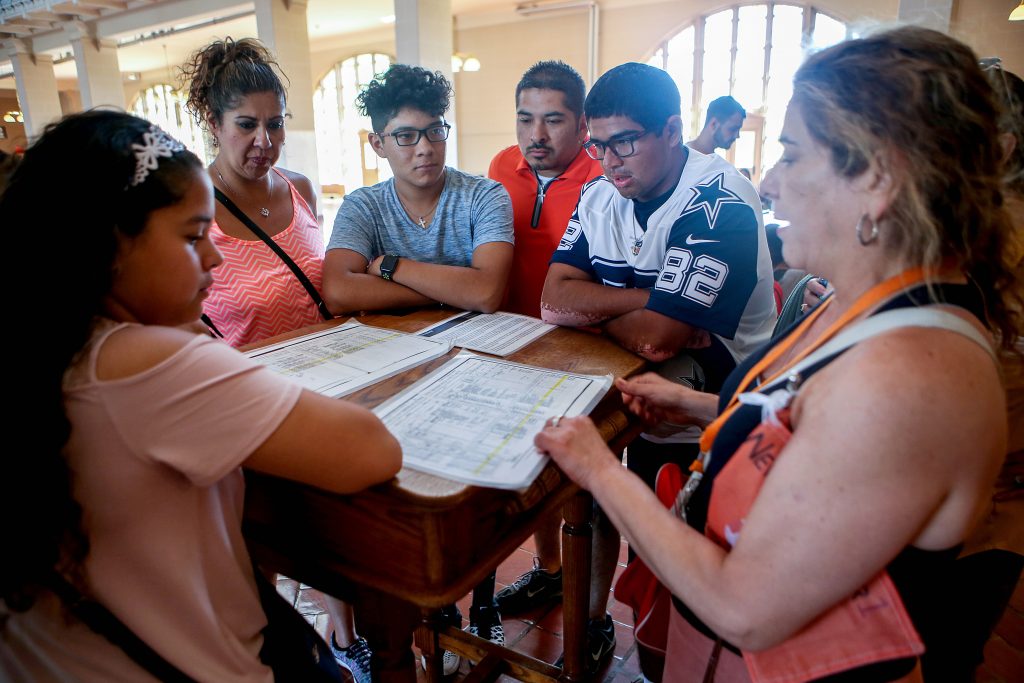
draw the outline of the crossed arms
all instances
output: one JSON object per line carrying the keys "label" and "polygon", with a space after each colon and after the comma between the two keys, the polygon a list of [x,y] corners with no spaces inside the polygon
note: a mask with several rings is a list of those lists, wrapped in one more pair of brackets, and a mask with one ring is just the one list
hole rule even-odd
{"label": "crossed arms", "polygon": [[545,322],[571,327],[598,325],[621,346],[651,361],[659,362],[671,358],[686,348],[702,348],[711,343],[707,331],[646,308],[651,292],[646,289],[607,286],[593,281],[590,274],[573,266],[561,263],[552,263],[549,268],[541,300],[541,313]]}
{"label": "crossed arms", "polygon": [[512,261],[513,246],[504,242],[483,243],[473,250],[471,266],[464,267],[427,263],[401,257],[390,282],[380,276],[381,255],[370,261],[356,251],[342,248],[328,251],[324,262],[323,295],[329,309],[334,313],[418,306],[439,302],[459,308],[490,313],[496,311],[503,297]]}

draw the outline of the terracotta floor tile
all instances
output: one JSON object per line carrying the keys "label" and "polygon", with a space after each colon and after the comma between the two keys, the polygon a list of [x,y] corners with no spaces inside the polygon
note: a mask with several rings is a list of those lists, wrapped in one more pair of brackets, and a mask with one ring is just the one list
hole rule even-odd
{"label": "terracotta floor tile", "polygon": [[516,650],[533,657],[552,664],[562,653],[563,647],[561,638],[554,634],[539,627],[533,627],[517,643]]}
{"label": "terracotta floor tile", "polygon": [[617,673],[621,676],[625,676],[625,679],[630,681],[640,674],[639,658],[634,647],[626,657],[622,660]]}
{"label": "terracotta floor tile", "polygon": [[533,568],[533,561],[534,555],[532,551],[528,551],[520,547],[513,553],[497,568],[496,579],[499,589],[514,582],[519,576]]}
{"label": "terracotta floor tile", "polygon": [[536,553],[536,547],[534,539],[532,535],[522,544],[521,548],[532,555]]}
{"label": "terracotta floor tile", "polygon": [[615,629],[616,641],[615,656],[621,658],[626,657],[634,645],[634,640],[633,627],[613,621]]}
{"label": "terracotta floor tile", "polygon": [[276,587],[279,594],[293,606],[298,595],[299,585],[297,581],[281,576],[279,576],[276,582]]}
{"label": "terracotta floor tile", "polygon": [[506,643],[508,647],[518,650],[517,644],[533,626],[531,624],[515,618],[502,619],[502,624],[505,635]]}
{"label": "terracotta floor tile", "polygon": [[330,623],[330,616],[325,612],[316,615],[313,625],[316,630],[325,641],[328,642],[333,630]]}
{"label": "terracotta floor tile", "polygon": [[613,620],[619,623],[632,627],[633,625],[633,613],[630,607],[614,599],[614,597],[609,600],[609,605],[608,610],[612,615]]}
{"label": "terracotta floor tile", "polygon": [[538,617],[535,622],[539,626],[550,632],[557,634],[561,637],[563,630],[563,609],[561,603],[556,603],[538,612]]}
{"label": "terracotta floor tile", "polygon": [[304,615],[315,614],[326,612],[326,606],[325,599],[322,593],[311,588],[306,587],[299,590],[298,597],[295,604],[295,609]]}

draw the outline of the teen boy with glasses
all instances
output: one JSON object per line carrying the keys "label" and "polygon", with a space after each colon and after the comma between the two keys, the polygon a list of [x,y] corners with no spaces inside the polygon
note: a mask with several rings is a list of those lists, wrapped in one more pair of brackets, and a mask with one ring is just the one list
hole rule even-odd
{"label": "teen boy with glasses", "polygon": [[419,306],[438,302],[469,310],[492,312],[498,309],[505,292],[513,251],[512,211],[508,194],[499,183],[445,166],[446,142],[450,129],[443,117],[449,106],[452,85],[439,73],[396,63],[383,75],[372,81],[356,100],[361,112],[370,117],[374,131],[368,138],[375,153],[389,162],[394,177],[370,187],[357,189],[347,195],[338,212],[324,262],[323,296],[334,313]]}

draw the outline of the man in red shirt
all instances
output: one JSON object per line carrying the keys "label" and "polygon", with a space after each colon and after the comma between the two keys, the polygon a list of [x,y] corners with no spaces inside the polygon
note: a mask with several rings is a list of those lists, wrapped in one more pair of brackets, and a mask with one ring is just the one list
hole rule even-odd
{"label": "man in red shirt", "polygon": [[488,176],[504,185],[512,199],[514,218],[515,245],[512,269],[503,310],[540,317],[539,302],[550,258],[564,233],[585,182],[603,173],[600,163],[591,159],[582,149],[587,133],[583,110],[585,84],[579,74],[571,66],[559,61],[542,61],[531,67],[522,77],[516,88],[517,123],[517,146],[511,146],[498,153],[491,162]]}
{"label": "man in red shirt", "polygon": [[[600,163],[590,158],[582,149],[588,133],[583,113],[586,86],[575,69],[560,61],[542,61],[531,67],[522,77],[516,88],[517,124],[517,144],[497,153],[490,165],[488,176],[504,185],[512,200],[514,220],[515,246],[508,291],[502,309],[540,318],[540,298],[551,257],[564,233],[585,183],[603,172]],[[553,517],[534,533],[538,555],[534,568],[497,593],[496,598],[501,613],[517,614],[562,596],[559,530],[560,517]]]}

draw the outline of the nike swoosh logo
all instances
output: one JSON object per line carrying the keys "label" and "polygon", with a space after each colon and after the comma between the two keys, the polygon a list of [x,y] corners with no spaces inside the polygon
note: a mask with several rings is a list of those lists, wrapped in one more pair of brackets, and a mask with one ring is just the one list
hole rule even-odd
{"label": "nike swoosh logo", "polygon": [[689,235],[686,238],[685,243],[688,245],[693,245],[705,243],[717,243],[721,240],[707,239],[696,239]]}
{"label": "nike swoosh logo", "polygon": [[528,589],[527,591],[527,595],[530,599],[536,595],[544,590],[544,588],[541,588],[534,591]]}

